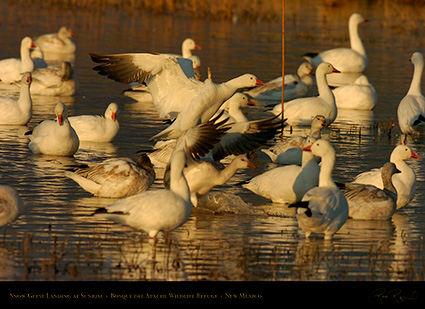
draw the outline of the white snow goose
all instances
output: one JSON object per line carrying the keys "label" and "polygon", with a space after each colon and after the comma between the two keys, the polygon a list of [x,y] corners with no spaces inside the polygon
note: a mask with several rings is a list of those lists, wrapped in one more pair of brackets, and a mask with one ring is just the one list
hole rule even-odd
{"label": "white snow goose", "polygon": [[171,159],[170,178],[170,189],[150,190],[119,200],[113,204],[104,208],[97,209],[94,214],[134,228],[142,230],[149,234],[149,238],[155,238],[160,231],[167,232],[174,230],[184,224],[189,218],[191,211],[190,193],[188,185],[183,172],[186,162],[186,154],[182,151],[176,151]]}
{"label": "white snow goose", "polygon": [[46,52],[53,53],[74,53],[76,49],[75,43],[70,39],[75,36],[72,30],[64,26],[59,29],[57,33],[46,34],[42,35],[35,39],[36,44],[45,54]]}
{"label": "white snow goose", "polygon": [[[289,74],[285,75],[284,86],[284,101],[289,101],[297,98],[316,95],[316,88],[314,79],[312,75],[313,71],[313,66],[307,62],[303,62],[299,67],[296,74]],[[282,77],[278,77],[265,83],[265,85],[257,87],[245,92],[245,93],[254,98],[261,101],[281,101],[282,91]]]}
{"label": "white snow goose", "polygon": [[30,120],[32,116],[32,101],[30,91],[30,86],[32,81],[31,77],[31,73],[27,72],[22,74],[21,87],[20,91],[19,98],[11,97],[0,97],[0,124],[13,125],[26,125]]}
{"label": "white snow goose", "polygon": [[55,107],[56,120],[45,120],[35,127],[32,131],[26,133],[30,140],[28,147],[35,154],[39,154],[61,156],[71,156],[75,154],[79,147],[79,139],[75,131],[70,125],[67,114],[67,107],[60,101]]}
{"label": "white snow goose", "polygon": [[130,53],[128,54],[112,54],[106,55],[90,54],[94,62],[101,63],[93,68],[100,74],[122,83],[145,82],[151,92],[155,107],[161,117],[168,117],[176,113],[182,113],[185,119],[174,122],[174,127],[181,131],[197,124],[200,118],[202,122],[207,121],[224,101],[230,98],[238,89],[264,84],[251,74],[246,74],[220,84],[214,84],[210,78],[203,82],[199,81],[194,78],[188,78],[184,73],[176,58],[168,55],[143,53]]}
{"label": "white snow goose", "polygon": [[[337,108],[334,96],[326,81],[326,74],[329,74],[333,72],[339,72],[330,63],[324,62],[319,65],[316,71],[316,77],[319,95],[320,96],[314,97],[300,98],[284,103],[284,115],[287,119],[287,123],[291,126],[307,126],[311,124],[311,120],[317,115],[323,115],[329,125],[336,119],[337,113]],[[276,115],[282,113],[282,107],[280,103],[274,107],[272,112]]]}
{"label": "white snow goose", "polygon": [[70,63],[64,60],[59,68],[52,67],[36,69],[33,73],[33,82],[31,86],[31,93],[34,95],[57,96],[71,96],[75,94],[76,88],[76,83],[75,79],[74,72]]}
{"label": "white snow goose", "polygon": [[362,72],[366,70],[368,63],[368,58],[358,31],[358,25],[369,20],[358,13],[353,13],[350,17],[348,21],[350,42],[350,48],[336,48],[324,51],[318,54],[307,54],[303,56],[316,67],[322,62],[328,62],[335,66],[342,72],[347,72],[351,73]]}
{"label": "white snow goose", "polygon": [[23,211],[23,203],[21,198],[18,192],[13,188],[7,185],[0,185],[0,227],[8,224],[15,220]]}
{"label": "white snow goose", "polygon": [[[416,175],[412,168],[404,161],[408,159],[420,159],[420,157],[411,150],[411,148],[405,145],[399,145],[394,148],[390,156],[390,162],[394,163],[396,167],[401,173],[393,174],[392,181],[397,193],[397,209],[404,207],[413,199],[415,195]],[[372,185],[383,190],[383,186],[381,174],[381,169],[373,169],[371,170],[357,175],[352,183],[365,184]]]}
{"label": "white snow goose", "polygon": [[388,162],[382,167],[381,174],[383,185],[383,189],[370,185],[350,183],[346,184],[342,191],[347,199],[349,208],[349,217],[354,219],[363,220],[387,220],[394,214],[396,210],[397,192],[392,182],[393,175],[400,172],[396,167],[394,163]]}
{"label": "white snow goose", "polygon": [[96,196],[108,198],[121,198],[136,194],[145,191],[151,186],[155,179],[155,172],[152,164],[149,158],[146,154],[142,154],[136,164],[131,158],[111,158],[99,163],[91,164],[86,167],[77,168],[72,171],[66,171],[65,175],[75,181],[85,190]]}
{"label": "white snow goose", "polygon": [[377,103],[377,94],[375,89],[368,79],[365,75],[361,75],[355,80],[353,84],[349,84],[338,87],[332,90],[335,97],[335,101],[338,108],[360,110],[373,110]]}
{"label": "white snow goose", "polygon": [[94,115],[85,115],[73,116],[68,118],[71,125],[76,132],[80,140],[80,141],[99,142],[111,142],[117,134],[119,130],[119,123],[116,117],[118,110],[118,105],[113,102],[108,105],[105,111],[104,116]]}
{"label": "white snow goose", "polygon": [[[268,155],[272,162],[283,165],[292,164],[301,165],[303,155],[303,151],[301,149],[304,145],[306,137],[300,136],[291,137],[279,142],[271,147],[267,149],[261,149],[261,151]],[[316,139],[321,139],[321,130],[328,125],[324,116],[320,115],[316,115],[311,122],[311,128],[309,133],[307,137],[312,137]]]}
{"label": "white snow goose", "polygon": [[[318,185],[319,175],[319,167],[312,153],[304,151],[302,157],[302,165],[288,165],[274,168],[263,173],[251,179],[247,184],[243,184],[243,187],[258,195],[270,200],[274,203],[292,204],[300,201],[306,192]],[[317,140],[309,136],[304,142],[304,146],[309,146]]]}
{"label": "white snow goose", "polygon": [[336,185],[332,178],[332,172],[335,162],[335,151],[328,141],[322,139],[317,141],[310,146],[303,148],[304,151],[311,151],[313,155],[321,157],[321,168],[319,176],[319,186],[311,189],[304,195],[301,201],[288,206],[291,207],[297,207],[297,216],[299,227],[304,231],[306,238],[310,237],[311,233],[324,234],[325,240],[331,240],[333,236],[344,224],[348,217],[349,210],[347,201],[344,195]]}
{"label": "white snow goose", "polygon": [[411,61],[414,66],[414,71],[409,90],[404,98],[400,102],[397,111],[398,121],[401,131],[406,135],[422,131],[425,125],[425,98],[422,94],[421,89],[421,82],[424,66],[424,58],[422,53],[416,52],[411,56]]}
{"label": "white snow goose", "polygon": [[30,55],[30,49],[36,47],[31,38],[26,36],[21,42],[20,53],[20,58],[11,58],[0,60],[0,81],[4,83],[9,83],[17,82],[21,80],[21,74],[27,72],[32,72],[34,69],[34,63]]}
{"label": "white snow goose", "polygon": [[223,169],[218,169],[214,163],[206,161],[197,161],[191,160],[190,164],[185,168],[184,173],[189,186],[192,204],[196,207],[198,206],[198,195],[204,195],[211,191],[212,188],[223,185],[233,177],[239,169],[252,168],[256,168],[249,160],[246,155],[238,155]]}

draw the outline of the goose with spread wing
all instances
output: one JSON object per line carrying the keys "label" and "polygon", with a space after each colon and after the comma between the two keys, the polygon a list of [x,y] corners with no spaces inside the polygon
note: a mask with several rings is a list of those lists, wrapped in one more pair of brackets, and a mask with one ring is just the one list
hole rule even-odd
{"label": "goose with spread wing", "polygon": [[163,54],[143,53],[111,54],[103,55],[90,53],[92,60],[100,64],[93,68],[98,73],[116,81],[124,83],[146,83],[153,97],[155,107],[161,117],[169,117],[174,114],[179,113],[183,115],[182,119],[176,119],[173,127],[157,136],[171,138],[168,133],[172,130],[178,131],[177,137],[186,129],[202,122],[208,121],[222,103],[233,95],[239,88],[254,87],[263,83],[251,74],[246,74],[220,84],[214,84],[210,78],[203,82],[192,78],[188,78],[184,73],[176,57]]}

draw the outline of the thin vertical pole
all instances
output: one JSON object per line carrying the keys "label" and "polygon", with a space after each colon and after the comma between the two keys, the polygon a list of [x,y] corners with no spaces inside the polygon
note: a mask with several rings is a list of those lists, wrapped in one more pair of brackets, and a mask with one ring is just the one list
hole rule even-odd
{"label": "thin vertical pole", "polygon": [[284,86],[285,66],[285,0],[282,0],[282,90],[281,99],[282,115],[281,113],[282,121],[282,137],[283,135],[283,130],[284,126],[283,122],[284,116]]}

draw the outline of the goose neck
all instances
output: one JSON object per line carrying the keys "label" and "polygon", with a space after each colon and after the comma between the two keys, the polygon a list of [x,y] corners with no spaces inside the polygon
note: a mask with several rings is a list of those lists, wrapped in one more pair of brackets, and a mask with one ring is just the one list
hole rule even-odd
{"label": "goose neck", "polygon": [[349,22],[349,29],[350,43],[351,49],[352,49],[360,54],[365,57],[366,57],[366,51],[364,47],[358,31],[358,23],[354,21],[350,21],[352,22]]}
{"label": "goose neck", "polygon": [[416,95],[420,95],[421,93],[421,83],[422,75],[424,67],[424,63],[419,63],[414,65],[414,71],[413,76],[408,93],[409,94]]}
{"label": "goose neck", "polygon": [[336,185],[333,180],[332,175],[333,168],[335,164],[335,156],[325,156],[327,157],[322,157],[321,170],[320,169],[319,180],[319,187],[336,187]]}

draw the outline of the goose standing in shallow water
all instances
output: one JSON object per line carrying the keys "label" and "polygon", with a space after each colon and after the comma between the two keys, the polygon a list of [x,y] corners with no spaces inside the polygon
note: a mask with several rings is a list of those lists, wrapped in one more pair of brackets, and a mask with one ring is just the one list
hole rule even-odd
{"label": "goose standing in shallow water", "polygon": [[186,162],[186,156],[185,152],[180,150],[175,152],[171,158],[170,177],[170,188],[166,189],[147,191],[122,199],[107,207],[96,210],[95,215],[109,219],[119,223],[143,230],[149,234],[149,238],[155,238],[159,231],[168,232],[173,230],[184,224],[190,216],[191,210],[190,193],[188,185],[183,172]]}
{"label": "goose standing in shallow water", "polygon": [[310,237],[311,233],[324,233],[325,240],[330,240],[333,236],[343,225],[347,221],[349,210],[347,201],[344,195],[334,182],[332,178],[332,171],[335,164],[335,151],[328,141],[322,139],[317,141],[310,146],[303,148],[303,151],[311,151],[313,155],[321,157],[321,168],[319,178],[319,186],[311,189],[304,195],[301,201],[288,206],[291,207],[297,207],[297,216],[299,227],[305,232],[306,238]]}
{"label": "goose standing in shallow water", "polygon": [[61,156],[71,156],[75,154],[79,147],[79,138],[75,131],[70,124],[67,115],[67,107],[60,101],[55,107],[56,120],[45,120],[35,127],[32,131],[26,133],[30,140],[28,147],[35,154],[54,155]]}
{"label": "goose standing in shallow water", "polygon": [[[411,150],[411,148],[405,145],[399,145],[393,149],[390,158],[390,162],[394,163],[396,167],[401,173],[395,174],[392,178],[393,184],[397,192],[397,209],[404,207],[414,198],[416,189],[415,190],[416,182],[416,175],[412,168],[404,161],[408,159],[420,159],[420,157]],[[352,183],[367,184],[383,189],[383,186],[381,174],[381,169],[373,169],[370,171],[364,172],[356,176]]]}
{"label": "goose standing in shallow water", "polygon": [[30,55],[30,49],[36,47],[31,38],[26,36],[21,42],[20,53],[20,58],[11,58],[0,60],[0,81],[4,83],[8,83],[19,82],[21,79],[21,74],[27,72],[32,72],[34,69],[34,63]]}
{"label": "goose standing in shallow water", "polygon": [[114,158],[108,159],[100,163],[92,164],[85,168],[77,168],[74,172],[66,171],[65,175],[75,181],[85,190],[96,196],[110,198],[121,198],[133,195],[145,191],[151,186],[155,179],[155,174],[153,166],[146,154],[142,154],[138,159],[137,164],[132,160],[128,158]]}
{"label": "goose standing in shallow water", "polygon": [[23,210],[23,203],[17,191],[13,188],[9,186],[5,185],[0,185],[0,226],[3,226],[15,220]]}
{"label": "goose standing in shallow water", "polygon": [[108,105],[105,111],[104,116],[92,115],[82,115],[69,117],[69,122],[76,132],[80,140],[80,141],[101,142],[111,142],[118,133],[119,129],[119,123],[116,117],[118,110],[118,105],[113,102]]}
{"label": "goose standing in shallow water", "polygon": [[26,125],[30,120],[32,116],[32,101],[30,91],[30,86],[32,82],[31,73],[27,72],[22,75],[20,93],[19,98],[11,97],[0,97],[0,124],[15,125]]}
{"label": "goose standing in shallow water", "polygon": [[342,191],[347,199],[349,208],[349,217],[354,219],[365,220],[387,220],[396,212],[397,192],[392,182],[393,175],[400,172],[396,167],[394,163],[388,162],[382,167],[382,172],[383,189],[380,189],[374,186],[361,184],[350,183],[346,184]]}
{"label": "goose standing in shallow water", "polygon": [[348,22],[349,28],[350,48],[337,48],[324,51],[318,54],[306,54],[305,58],[309,61],[316,67],[323,62],[329,62],[342,72],[363,72],[366,70],[368,63],[368,58],[361,39],[358,32],[358,25],[369,20],[357,13],[353,13],[350,17]]}
{"label": "goose standing in shallow water", "polygon": [[423,131],[425,124],[425,98],[422,94],[421,89],[421,83],[424,66],[424,58],[422,54],[423,53],[415,52],[410,59],[414,66],[414,72],[410,87],[405,97],[400,102],[397,111],[398,122],[401,130],[406,136],[413,133]]}
{"label": "goose standing in shallow water", "polygon": [[[311,124],[311,120],[317,115],[323,115],[325,118],[327,123],[330,124],[336,119],[337,113],[337,109],[334,96],[326,81],[326,75],[335,72],[339,72],[330,63],[324,62],[319,65],[316,71],[316,77],[319,96],[313,97],[300,98],[284,103],[284,114],[287,119],[287,123],[291,126],[307,126]],[[280,103],[272,109],[273,114],[277,115],[282,112],[282,107]]]}

